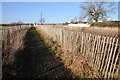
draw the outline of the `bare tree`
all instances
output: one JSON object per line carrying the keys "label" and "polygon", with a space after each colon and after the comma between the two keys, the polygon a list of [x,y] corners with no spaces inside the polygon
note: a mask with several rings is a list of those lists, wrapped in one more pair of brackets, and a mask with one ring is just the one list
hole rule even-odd
{"label": "bare tree", "polygon": [[22,21],[18,21],[17,24],[23,24],[23,22]]}
{"label": "bare tree", "polygon": [[73,19],[74,23],[78,21],[77,17],[75,16]]}
{"label": "bare tree", "polygon": [[115,4],[111,2],[86,2],[85,5],[80,6],[81,10],[82,15],[81,13],[80,18],[80,20],[83,19],[87,18],[89,22],[90,20],[92,22],[93,21],[98,22],[100,20],[104,20],[109,17],[108,14],[112,14],[114,12],[115,8],[114,4],[115,6]]}

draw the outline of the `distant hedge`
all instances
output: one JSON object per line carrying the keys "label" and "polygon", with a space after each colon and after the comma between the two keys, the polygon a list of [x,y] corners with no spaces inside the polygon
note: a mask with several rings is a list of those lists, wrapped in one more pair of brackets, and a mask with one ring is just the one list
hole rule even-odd
{"label": "distant hedge", "polygon": [[91,23],[91,26],[95,26],[104,27],[120,27],[120,21],[114,21],[110,22],[111,21],[107,22],[103,22]]}
{"label": "distant hedge", "polygon": [[0,24],[0,26],[14,26],[25,25],[34,25],[32,24]]}

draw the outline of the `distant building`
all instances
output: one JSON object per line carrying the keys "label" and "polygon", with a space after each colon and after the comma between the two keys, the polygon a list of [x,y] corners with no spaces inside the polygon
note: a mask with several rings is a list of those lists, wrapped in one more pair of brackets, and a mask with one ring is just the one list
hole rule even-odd
{"label": "distant building", "polygon": [[97,21],[100,22],[104,22],[101,20]]}
{"label": "distant building", "polygon": [[86,24],[82,23],[80,24],[68,24],[68,26],[75,27],[90,27],[90,24]]}
{"label": "distant building", "polygon": [[111,21],[113,19],[109,18],[108,17],[107,21]]}

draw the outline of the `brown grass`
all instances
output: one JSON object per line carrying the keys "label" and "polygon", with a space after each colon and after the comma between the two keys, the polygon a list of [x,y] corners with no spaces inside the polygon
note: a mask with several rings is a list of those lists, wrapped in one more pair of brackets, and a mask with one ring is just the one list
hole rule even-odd
{"label": "brown grass", "polygon": [[100,71],[99,73],[98,71],[93,69],[85,59],[82,55],[78,55],[77,53],[77,55],[74,53],[72,53],[68,51],[63,51],[63,50],[59,44],[58,46],[58,43],[52,40],[52,39],[45,35],[46,34],[42,32],[42,34],[44,37],[45,42],[52,47],[52,50],[55,51],[55,55],[62,60],[66,67],[67,68],[71,70],[75,75],[76,76],[78,76],[80,78],[96,78],[101,77]]}
{"label": "brown grass", "polygon": [[52,27],[63,28],[69,30],[73,30],[87,33],[95,35],[105,36],[108,37],[108,36],[111,37],[118,37],[116,38],[120,37],[120,32],[119,34],[120,30],[120,27],[100,27],[96,26],[92,27],[81,27],[83,28],[79,27],[69,27],[66,25],[37,25],[37,27],[44,26]]}

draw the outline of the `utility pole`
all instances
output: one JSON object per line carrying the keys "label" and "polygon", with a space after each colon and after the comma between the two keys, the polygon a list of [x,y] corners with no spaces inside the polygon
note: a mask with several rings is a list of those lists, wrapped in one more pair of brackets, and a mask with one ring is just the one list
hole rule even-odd
{"label": "utility pole", "polygon": [[41,11],[40,20],[40,24],[43,24],[45,22],[45,18],[42,16],[42,12]]}

